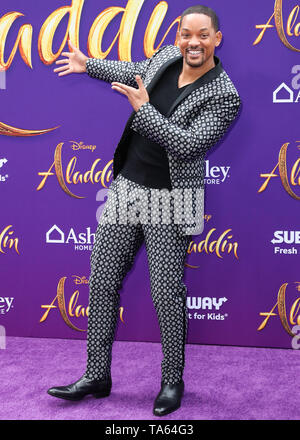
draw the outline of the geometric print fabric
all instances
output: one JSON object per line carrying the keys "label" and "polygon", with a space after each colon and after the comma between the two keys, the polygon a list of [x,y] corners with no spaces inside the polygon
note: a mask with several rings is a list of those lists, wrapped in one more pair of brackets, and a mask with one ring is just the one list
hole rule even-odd
{"label": "geometric print fabric", "polygon": [[[119,173],[117,177],[108,188],[118,197],[113,198],[111,193],[106,202],[96,231],[95,240],[91,256],[91,271],[89,281],[89,310],[87,340],[87,365],[85,376],[91,379],[104,379],[111,375],[112,349],[119,315],[120,297],[119,291],[125,276],[132,268],[136,254],[143,242],[145,243],[150,277],[151,294],[159,324],[163,358],[161,364],[161,379],[164,383],[173,384],[180,382],[182,378],[185,364],[185,344],[187,336],[188,322],[188,313],[186,303],[186,296],[187,290],[183,281],[184,271],[184,264],[191,235],[182,235],[181,225],[173,223],[141,223],[138,218],[143,208],[143,199],[139,199],[137,190],[137,199],[127,197],[124,188],[124,182],[134,195],[134,190],[142,189],[150,194],[150,189],[126,178]],[[118,221],[109,222],[109,218],[115,216],[115,199],[120,204],[133,204],[138,200],[137,222],[123,224]]]}

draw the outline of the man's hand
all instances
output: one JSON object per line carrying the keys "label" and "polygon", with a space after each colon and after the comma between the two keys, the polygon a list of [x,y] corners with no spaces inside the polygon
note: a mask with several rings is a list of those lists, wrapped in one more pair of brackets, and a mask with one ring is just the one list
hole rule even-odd
{"label": "man's hand", "polygon": [[59,68],[52,70],[55,72],[63,72],[57,75],[60,76],[66,75],[72,73],[82,73],[86,72],[86,61],[88,58],[77,48],[72,44],[70,40],[68,40],[69,47],[73,52],[62,52],[62,55],[66,56],[67,58],[56,61],[56,64],[67,64]]}
{"label": "man's hand", "polygon": [[149,102],[149,96],[147,91],[140,76],[136,74],[136,80],[138,85],[138,89],[126,85],[118,82],[112,82],[112,88],[127,96],[130,103],[136,112],[140,107],[140,106],[146,102]]}

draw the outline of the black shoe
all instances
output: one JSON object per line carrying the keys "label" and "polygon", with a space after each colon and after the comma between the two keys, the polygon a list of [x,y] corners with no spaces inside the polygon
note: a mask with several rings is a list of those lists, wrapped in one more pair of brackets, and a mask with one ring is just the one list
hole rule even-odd
{"label": "black shoe", "polygon": [[77,381],[69,385],[50,388],[50,389],[46,392],[52,396],[64,399],[69,400],[75,401],[80,400],[86,395],[91,394],[96,398],[107,397],[110,393],[112,385],[111,377],[105,380],[89,379],[83,376]]}
{"label": "black shoe", "polygon": [[184,383],[182,379],[181,382],[176,384],[165,384],[162,380],[161,385],[161,390],[156,398],[154,403],[153,414],[157,416],[162,416],[170,413],[174,411],[180,407],[181,403],[181,399],[183,394],[184,388]]}

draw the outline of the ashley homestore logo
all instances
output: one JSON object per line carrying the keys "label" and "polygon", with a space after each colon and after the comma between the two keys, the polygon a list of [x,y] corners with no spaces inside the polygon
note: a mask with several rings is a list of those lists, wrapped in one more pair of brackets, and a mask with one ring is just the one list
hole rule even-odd
{"label": "ashley homestore logo", "polygon": [[55,224],[46,232],[46,243],[51,244],[74,244],[74,250],[92,250],[92,246],[95,240],[95,233],[91,233],[91,228],[89,227],[86,228],[85,232],[81,231],[82,232],[76,232],[74,228],[70,228],[66,233],[60,228]]}

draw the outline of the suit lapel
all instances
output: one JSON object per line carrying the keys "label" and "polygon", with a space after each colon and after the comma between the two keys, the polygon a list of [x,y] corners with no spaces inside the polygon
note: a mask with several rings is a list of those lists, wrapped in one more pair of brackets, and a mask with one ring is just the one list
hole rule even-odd
{"label": "suit lapel", "polygon": [[182,57],[181,52],[179,55],[172,58],[168,60],[159,68],[146,88],[146,89],[149,95],[150,94],[155,85],[158,81],[167,68],[172,64],[182,59]]}
{"label": "suit lapel", "polygon": [[[195,81],[186,87],[178,97],[174,101],[166,115],[167,118],[182,101],[184,99],[189,96],[190,93],[206,84],[214,79],[224,71],[221,63],[218,57],[214,56],[215,67],[211,69]],[[166,61],[157,71],[150,82],[146,87],[148,94],[152,91],[154,87],[157,83],[162,75],[168,67],[172,64],[176,62],[182,62],[183,57],[181,53]],[[136,113],[134,109],[128,119],[121,138],[117,147],[115,154],[116,155],[120,154],[120,149],[121,145],[124,141],[129,131],[130,125]],[[114,171],[114,175],[115,177],[118,171]]]}
{"label": "suit lapel", "polygon": [[[199,78],[185,88],[181,94],[176,98],[168,112],[167,111],[167,118],[180,103],[184,99],[193,91],[216,78],[218,76],[224,71],[220,59],[216,56],[214,56],[215,66]],[[181,53],[178,55],[172,58],[167,61],[159,68],[146,88],[149,95],[157,83],[167,68],[172,64],[178,62],[182,63],[183,57]]]}
{"label": "suit lapel", "polygon": [[[150,94],[155,85],[158,81],[166,69],[173,63],[182,59],[182,55],[181,54],[178,56],[176,56],[166,61],[156,72],[148,85],[145,87],[148,93],[149,94]],[[130,115],[125,127],[124,132],[125,132],[130,125],[135,115],[135,111],[134,109]]]}
{"label": "suit lapel", "polygon": [[[219,57],[214,56],[215,66],[199,78],[187,86],[179,96],[174,101],[166,115],[168,118],[173,111],[180,103],[184,99],[192,92],[197,89],[201,87],[219,76],[224,70],[220,61]],[[176,59],[172,59],[171,62],[175,62],[179,59],[176,56]],[[182,60],[182,54],[181,57]]]}
{"label": "suit lapel", "polygon": [[[185,88],[181,94],[177,97],[171,106],[166,116],[169,117],[173,111],[180,103],[184,99],[193,91],[214,79],[224,71],[220,59],[216,56],[214,56],[215,66],[199,78]],[[166,61],[157,71],[150,82],[146,87],[146,88],[149,95],[167,68],[172,64],[176,62],[182,63],[183,57],[181,53],[180,54]],[[131,123],[135,115],[135,111],[133,111],[130,116],[128,120],[125,128],[127,128]]]}

